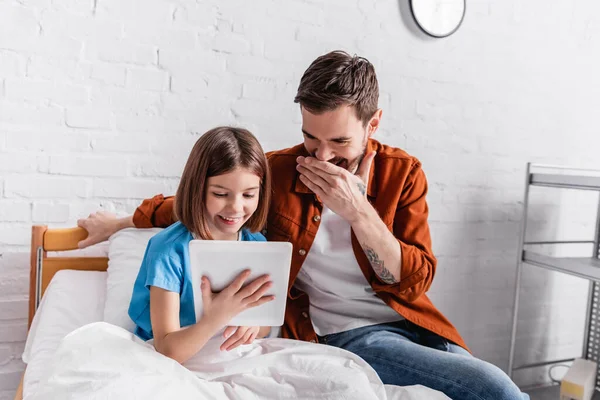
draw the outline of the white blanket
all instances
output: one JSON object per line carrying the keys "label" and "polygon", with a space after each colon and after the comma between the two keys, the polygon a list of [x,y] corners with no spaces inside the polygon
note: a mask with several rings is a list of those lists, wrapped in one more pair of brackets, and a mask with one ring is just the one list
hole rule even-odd
{"label": "white blanket", "polygon": [[63,339],[35,392],[28,396],[25,400],[44,399],[196,399],[330,399],[383,400],[448,399],[442,393],[420,386],[402,387],[383,385],[375,372],[364,360],[349,352],[329,346],[282,339],[264,339],[228,352],[220,352],[219,347],[223,339],[215,337],[195,356],[183,366],[155,351],[152,345],[142,341],[126,330],[103,322],[96,322],[75,330]]}

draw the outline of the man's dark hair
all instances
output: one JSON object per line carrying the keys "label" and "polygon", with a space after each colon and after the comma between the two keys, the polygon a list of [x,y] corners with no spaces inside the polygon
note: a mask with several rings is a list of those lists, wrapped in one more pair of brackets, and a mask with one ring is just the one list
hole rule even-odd
{"label": "man's dark hair", "polygon": [[366,125],[378,108],[378,100],[379,94],[378,83],[374,67],[367,59],[355,55],[353,56],[343,51],[333,51],[317,58],[309,67],[302,76],[296,96],[294,100],[311,113],[318,114],[336,109],[341,106],[348,105],[355,109],[357,117]]}

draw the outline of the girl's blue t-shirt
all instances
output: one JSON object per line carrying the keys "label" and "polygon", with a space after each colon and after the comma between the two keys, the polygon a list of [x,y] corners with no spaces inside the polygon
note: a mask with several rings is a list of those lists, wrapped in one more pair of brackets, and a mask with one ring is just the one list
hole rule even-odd
{"label": "girl's blue t-shirt", "polygon": [[[181,222],[177,222],[159,233],[150,239],[136,280],[134,284],[132,296],[128,312],[130,317],[136,325],[135,334],[144,340],[149,340],[153,338],[150,316],[150,286],[155,286],[173,292],[180,293],[180,326],[184,327],[196,323],[193,290],[191,282],[191,276],[189,252],[189,243],[193,238],[192,234]],[[253,233],[243,228],[241,235],[241,241],[267,241],[261,233]]]}

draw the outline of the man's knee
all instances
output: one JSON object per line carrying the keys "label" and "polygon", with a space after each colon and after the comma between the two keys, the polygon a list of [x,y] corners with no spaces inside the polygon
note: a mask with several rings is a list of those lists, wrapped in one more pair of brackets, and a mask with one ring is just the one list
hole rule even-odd
{"label": "man's knee", "polygon": [[497,400],[522,400],[530,398],[523,394],[514,382],[508,376],[504,371],[492,364],[479,360],[478,365],[471,380],[471,385],[476,388],[482,399]]}

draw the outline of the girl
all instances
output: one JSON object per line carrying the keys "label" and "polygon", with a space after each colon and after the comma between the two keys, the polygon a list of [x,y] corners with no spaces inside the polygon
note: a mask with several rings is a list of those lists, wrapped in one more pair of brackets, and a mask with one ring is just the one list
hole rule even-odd
{"label": "girl", "polygon": [[[128,314],[136,324],[136,335],[145,340],[153,339],[157,351],[181,363],[185,362],[196,353],[236,315],[245,309],[258,306],[272,300],[274,296],[264,296],[271,286],[268,276],[262,276],[243,287],[251,271],[244,271],[226,288],[218,294],[213,294],[207,278],[202,278],[203,317],[197,322],[195,316],[188,248],[191,239],[258,241],[267,240],[258,231],[265,225],[270,197],[270,172],[263,150],[255,137],[248,130],[229,127],[219,127],[206,132],[195,144],[186,163],[176,195],[175,212],[178,222],[157,234],[149,241],[139,273],[135,283]],[[230,350],[242,344],[249,344],[257,337],[264,337],[270,332],[270,327],[228,327],[223,334],[228,338],[221,346],[221,350]]]}

